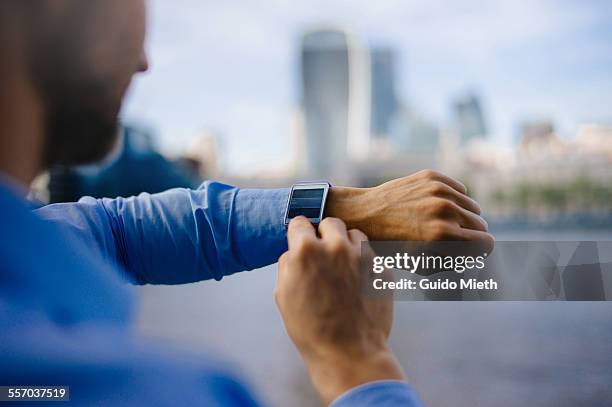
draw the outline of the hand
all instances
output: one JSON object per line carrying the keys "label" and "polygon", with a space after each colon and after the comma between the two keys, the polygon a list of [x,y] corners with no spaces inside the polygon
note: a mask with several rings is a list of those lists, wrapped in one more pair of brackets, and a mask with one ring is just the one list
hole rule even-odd
{"label": "hand", "polygon": [[485,220],[480,217],[481,209],[477,202],[466,195],[467,191],[464,185],[457,181],[440,173],[429,170],[425,170],[406,177],[390,181],[374,188],[359,188],[333,187],[330,191],[325,215],[343,219],[349,228],[357,228],[363,231],[373,240],[410,240],[414,241],[457,240],[482,241],[492,248],[494,237],[487,232],[488,226]]}
{"label": "hand", "polygon": [[399,365],[387,346],[387,340],[392,326],[393,306],[392,296],[371,299],[363,296],[359,271],[361,242],[368,239],[362,232],[354,229],[347,231],[345,224],[337,218],[325,218],[319,226],[320,239],[307,218],[299,217],[292,220],[288,230],[289,250],[280,257],[275,299],[282,316],[287,332],[301,354],[309,370],[312,382],[326,404],[351,388],[370,381],[390,379],[403,380],[404,376]]}

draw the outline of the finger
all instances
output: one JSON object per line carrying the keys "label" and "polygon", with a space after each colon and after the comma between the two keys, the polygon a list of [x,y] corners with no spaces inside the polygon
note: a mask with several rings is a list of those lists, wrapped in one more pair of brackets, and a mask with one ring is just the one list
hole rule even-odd
{"label": "finger", "polygon": [[369,240],[366,234],[361,231],[357,229],[352,229],[347,232],[348,233],[348,237],[351,242],[352,243],[360,246],[362,241],[367,241]]}
{"label": "finger", "polygon": [[463,194],[467,194],[467,190],[466,186],[462,183],[450,177],[440,173],[437,174],[438,178],[439,176],[438,180],[445,183],[454,189]]}
{"label": "finger", "polygon": [[462,183],[444,174],[435,171],[427,170],[422,172],[425,177],[430,180],[436,180],[444,183],[448,185],[462,194],[466,194],[467,190],[466,186]]}
{"label": "finger", "polygon": [[354,247],[360,252],[362,256],[372,256],[373,252],[369,244],[363,244],[363,242],[368,243],[369,239],[367,235],[361,231],[357,229],[350,229],[348,233],[349,240]]}
{"label": "finger", "polygon": [[287,252],[285,252],[279,257],[278,262],[278,269],[284,269],[286,266],[288,260],[289,254],[288,250]]}
{"label": "finger", "polygon": [[346,226],[343,221],[337,218],[329,217],[322,220],[318,227],[318,231],[321,237],[324,241],[335,240],[346,240],[348,237],[347,233]]}
{"label": "finger", "polygon": [[475,200],[468,196],[445,184],[444,184],[446,188],[439,194],[442,196],[453,201],[463,208],[476,214],[479,215],[481,214],[481,208],[479,204]]}
{"label": "finger", "polygon": [[314,228],[310,222],[306,218],[302,216],[298,216],[291,221],[289,225],[287,235],[289,250],[296,247],[301,241],[309,239],[317,240],[316,232]]}
{"label": "finger", "polygon": [[489,231],[488,230],[488,224],[483,218],[478,215],[463,208],[457,207],[459,218],[459,224],[464,228],[485,232]]}
{"label": "finger", "polygon": [[456,239],[459,240],[470,241],[477,242],[482,248],[485,252],[489,253],[493,250],[495,239],[493,235],[489,233],[476,230],[462,228],[458,228],[454,233]]}
{"label": "finger", "polygon": [[281,279],[282,279],[282,275],[284,275],[287,269],[287,264],[289,257],[289,252],[287,251],[281,255],[278,261],[277,283],[277,287],[278,286]]}

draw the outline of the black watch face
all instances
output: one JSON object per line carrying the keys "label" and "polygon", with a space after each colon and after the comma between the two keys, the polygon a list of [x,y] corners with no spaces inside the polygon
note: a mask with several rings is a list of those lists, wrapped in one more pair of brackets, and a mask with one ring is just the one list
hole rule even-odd
{"label": "black watch face", "polygon": [[298,216],[304,216],[312,220],[319,220],[322,216],[322,211],[326,189],[321,187],[314,188],[294,188],[287,210],[287,222]]}

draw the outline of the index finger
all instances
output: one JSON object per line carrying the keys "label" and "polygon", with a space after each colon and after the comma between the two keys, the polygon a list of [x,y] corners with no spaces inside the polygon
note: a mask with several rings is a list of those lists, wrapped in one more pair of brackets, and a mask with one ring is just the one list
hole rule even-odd
{"label": "index finger", "polygon": [[289,250],[293,247],[297,246],[298,242],[302,241],[306,239],[312,239],[316,240],[317,238],[316,232],[312,224],[303,216],[298,216],[289,223],[287,235]]}
{"label": "index finger", "polygon": [[451,177],[441,173],[437,173],[436,176],[440,182],[443,182],[462,194],[467,194],[467,189],[465,185],[459,181]]}
{"label": "index finger", "polygon": [[445,183],[446,184],[462,194],[467,194],[467,189],[464,184],[458,181],[451,177],[439,172],[430,170],[424,170],[417,173],[417,174],[429,180],[433,180]]}

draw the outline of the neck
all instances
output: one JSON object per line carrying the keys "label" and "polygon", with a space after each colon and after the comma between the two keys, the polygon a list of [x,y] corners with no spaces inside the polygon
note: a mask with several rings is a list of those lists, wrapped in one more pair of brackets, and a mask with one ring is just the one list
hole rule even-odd
{"label": "neck", "polygon": [[14,76],[2,76],[11,79],[0,83],[1,94],[0,99],[0,171],[27,187],[42,169],[44,133],[43,122],[43,113],[35,93],[27,81],[22,78]]}

